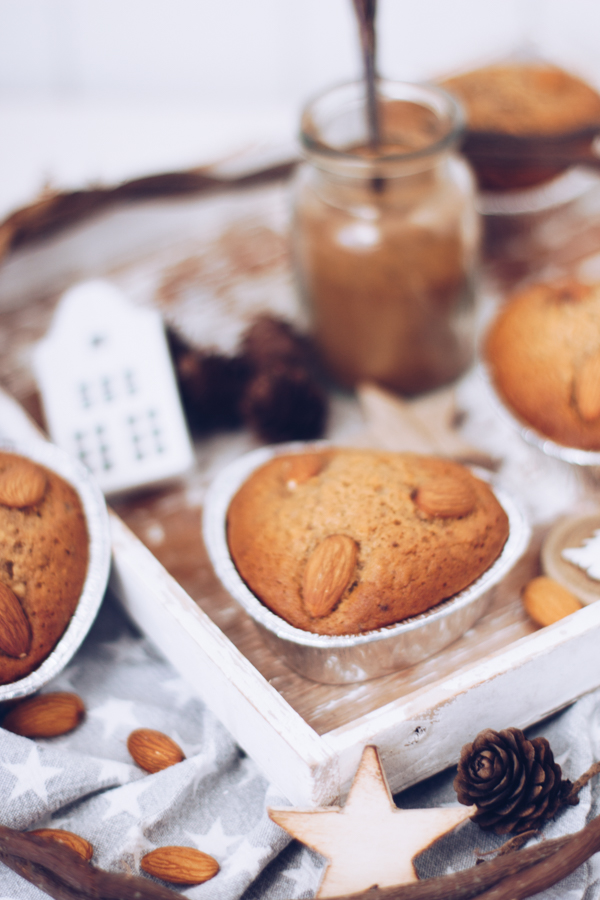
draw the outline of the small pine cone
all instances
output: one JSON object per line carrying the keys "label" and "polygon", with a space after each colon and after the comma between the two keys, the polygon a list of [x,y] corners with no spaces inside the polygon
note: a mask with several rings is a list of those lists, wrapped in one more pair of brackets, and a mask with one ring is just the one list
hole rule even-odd
{"label": "small pine cone", "polygon": [[174,330],[169,330],[168,340],[181,398],[189,427],[193,433],[202,434],[217,428],[235,428],[241,424],[240,402],[250,374],[247,363],[239,356],[229,357],[214,351],[204,351],[191,346]]}
{"label": "small pine cone", "polygon": [[520,729],[510,728],[499,733],[490,729],[482,731],[473,743],[463,746],[454,785],[459,802],[466,805],[476,804],[477,810],[472,819],[484,829],[493,831],[498,834],[518,833],[538,828],[548,819],[554,816],[571,786],[569,781],[561,780],[561,767],[556,764],[548,741],[544,738],[527,739]]}
{"label": "small pine cone", "polygon": [[290,368],[281,366],[268,371],[259,372],[248,385],[242,401],[241,407],[245,422],[260,438],[268,443],[296,440],[308,440],[320,437],[323,433],[327,416],[327,399],[319,385],[303,368],[297,367]]}
{"label": "small pine cone", "polygon": [[243,334],[240,347],[240,353],[254,372],[269,370],[276,366],[311,368],[314,355],[310,341],[294,329],[290,323],[266,314],[257,317]]}

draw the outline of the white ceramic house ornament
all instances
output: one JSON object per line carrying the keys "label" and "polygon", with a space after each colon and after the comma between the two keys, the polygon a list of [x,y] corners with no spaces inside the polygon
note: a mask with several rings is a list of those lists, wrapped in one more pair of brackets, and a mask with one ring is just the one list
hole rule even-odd
{"label": "white ceramic house ornament", "polygon": [[68,290],[61,299],[48,334],[34,349],[34,364],[50,434],[55,443],[81,460],[92,471],[104,493],[111,494],[163,481],[184,473],[193,464],[193,452],[178,394],[160,314],[153,310],[133,307],[116,287],[104,281],[85,281]]}

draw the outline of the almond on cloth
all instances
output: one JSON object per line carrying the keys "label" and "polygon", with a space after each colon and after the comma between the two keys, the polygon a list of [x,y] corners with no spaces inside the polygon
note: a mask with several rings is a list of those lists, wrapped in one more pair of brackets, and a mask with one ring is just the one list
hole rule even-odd
{"label": "almond on cloth", "polygon": [[85,715],[85,707],[82,700],[77,694],[68,692],[52,692],[39,695],[23,700],[7,713],[1,723],[2,728],[25,737],[34,738],[45,738],[57,736],[70,732],[81,723]]}
{"label": "almond on cloth", "polygon": [[568,590],[552,578],[545,576],[538,576],[530,581],[524,588],[522,599],[525,609],[530,617],[538,624],[542,626],[547,626],[561,619],[582,608],[582,603]]}
{"label": "almond on cloth", "polygon": [[200,884],[212,878],[219,872],[220,866],[214,858],[196,849],[182,846],[165,846],[150,852],[141,859],[140,865],[143,871],[164,881],[176,884]]}
{"label": "almond on cloth", "polygon": [[42,838],[60,843],[68,847],[74,851],[86,861],[91,860],[94,851],[91,843],[75,833],[62,829],[40,828],[27,833],[36,835]]}
{"label": "almond on cloth", "polygon": [[127,742],[128,749],[135,762],[142,768],[150,773],[155,773],[182,761],[185,757],[181,749],[176,742],[160,731],[144,728],[133,730],[129,736]]}

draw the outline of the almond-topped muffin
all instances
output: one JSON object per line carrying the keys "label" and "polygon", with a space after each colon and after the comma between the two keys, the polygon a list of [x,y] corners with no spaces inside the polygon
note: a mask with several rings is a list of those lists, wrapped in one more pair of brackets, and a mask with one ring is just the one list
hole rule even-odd
{"label": "almond-topped muffin", "polygon": [[317,452],[278,456],[251,474],[230,503],[227,520],[229,549],[238,571],[253,593],[270,609],[297,628],[322,634],[336,635],[366,632],[417,615],[467,587],[492,565],[501,552],[508,536],[508,518],[489,486],[456,463],[431,457],[365,450],[329,449]]}
{"label": "almond-topped muffin", "polygon": [[[501,63],[487,66],[451,77],[440,84],[459,99],[465,110],[467,122],[467,132],[463,150],[475,169],[480,186],[489,191],[530,187],[551,179],[569,166],[559,158],[590,152],[592,139],[600,129],[600,94],[582,79],[554,65],[539,61]],[[519,147],[518,139],[529,138],[534,142],[527,148]],[[552,149],[558,161],[550,159]]]}
{"label": "almond-topped muffin", "polygon": [[494,385],[501,398],[520,420],[561,445],[589,450],[600,450],[600,285],[586,285],[574,280],[532,285],[512,296],[496,317],[489,330],[484,351],[486,362]]}
{"label": "almond-topped muffin", "polygon": [[59,476],[34,462],[12,453],[0,452],[0,684],[10,683],[24,677],[39,666],[52,650],[64,632],[76,608],[83,588],[88,566],[88,535],[83,509],[76,491]]}
{"label": "almond-topped muffin", "polygon": [[465,107],[469,129],[473,131],[524,136],[544,136],[553,137],[560,134],[577,132],[590,125],[600,125],[600,95],[582,79],[554,65],[532,61],[522,63],[510,62],[491,65],[451,77],[442,82],[443,87],[457,96]]}

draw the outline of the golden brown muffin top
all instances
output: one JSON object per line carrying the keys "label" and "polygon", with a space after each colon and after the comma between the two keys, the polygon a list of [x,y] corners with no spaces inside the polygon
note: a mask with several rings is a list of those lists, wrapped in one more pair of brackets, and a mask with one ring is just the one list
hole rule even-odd
{"label": "golden brown muffin top", "polygon": [[68,483],[53,472],[16,454],[0,452],[0,604],[3,614],[0,624],[0,684],[9,683],[23,677],[36,668],[51,651],[65,630],[76,607],[84,584],[88,563],[88,535],[84,513],[78,494]]}
{"label": "golden brown muffin top", "polygon": [[600,449],[600,285],[586,285],[574,280],[531,285],[511,297],[492,323],[485,342],[484,355],[494,384],[501,397],[520,419],[560,444],[590,450]]}
{"label": "golden brown muffin top", "polygon": [[372,630],[420,613],[471,584],[499,555],[508,535],[508,518],[488,486],[461,466],[451,461],[414,455],[363,450],[332,449],[321,452],[278,456],[254,472],[233,498],[228,513],[228,542],[236,567],[248,586],[269,608],[296,627],[322,634],[351,634]]}
{"label": "golden brown muffin top", "polygon": [[600,95],[583,80],[553,65],[538,63],[492,65],[449,78],[441,82],[444,88],[457,96],[464,106],[469,130],[517,135],[555,135],[565,132],[576,132],[589,126],[600,125]]}

